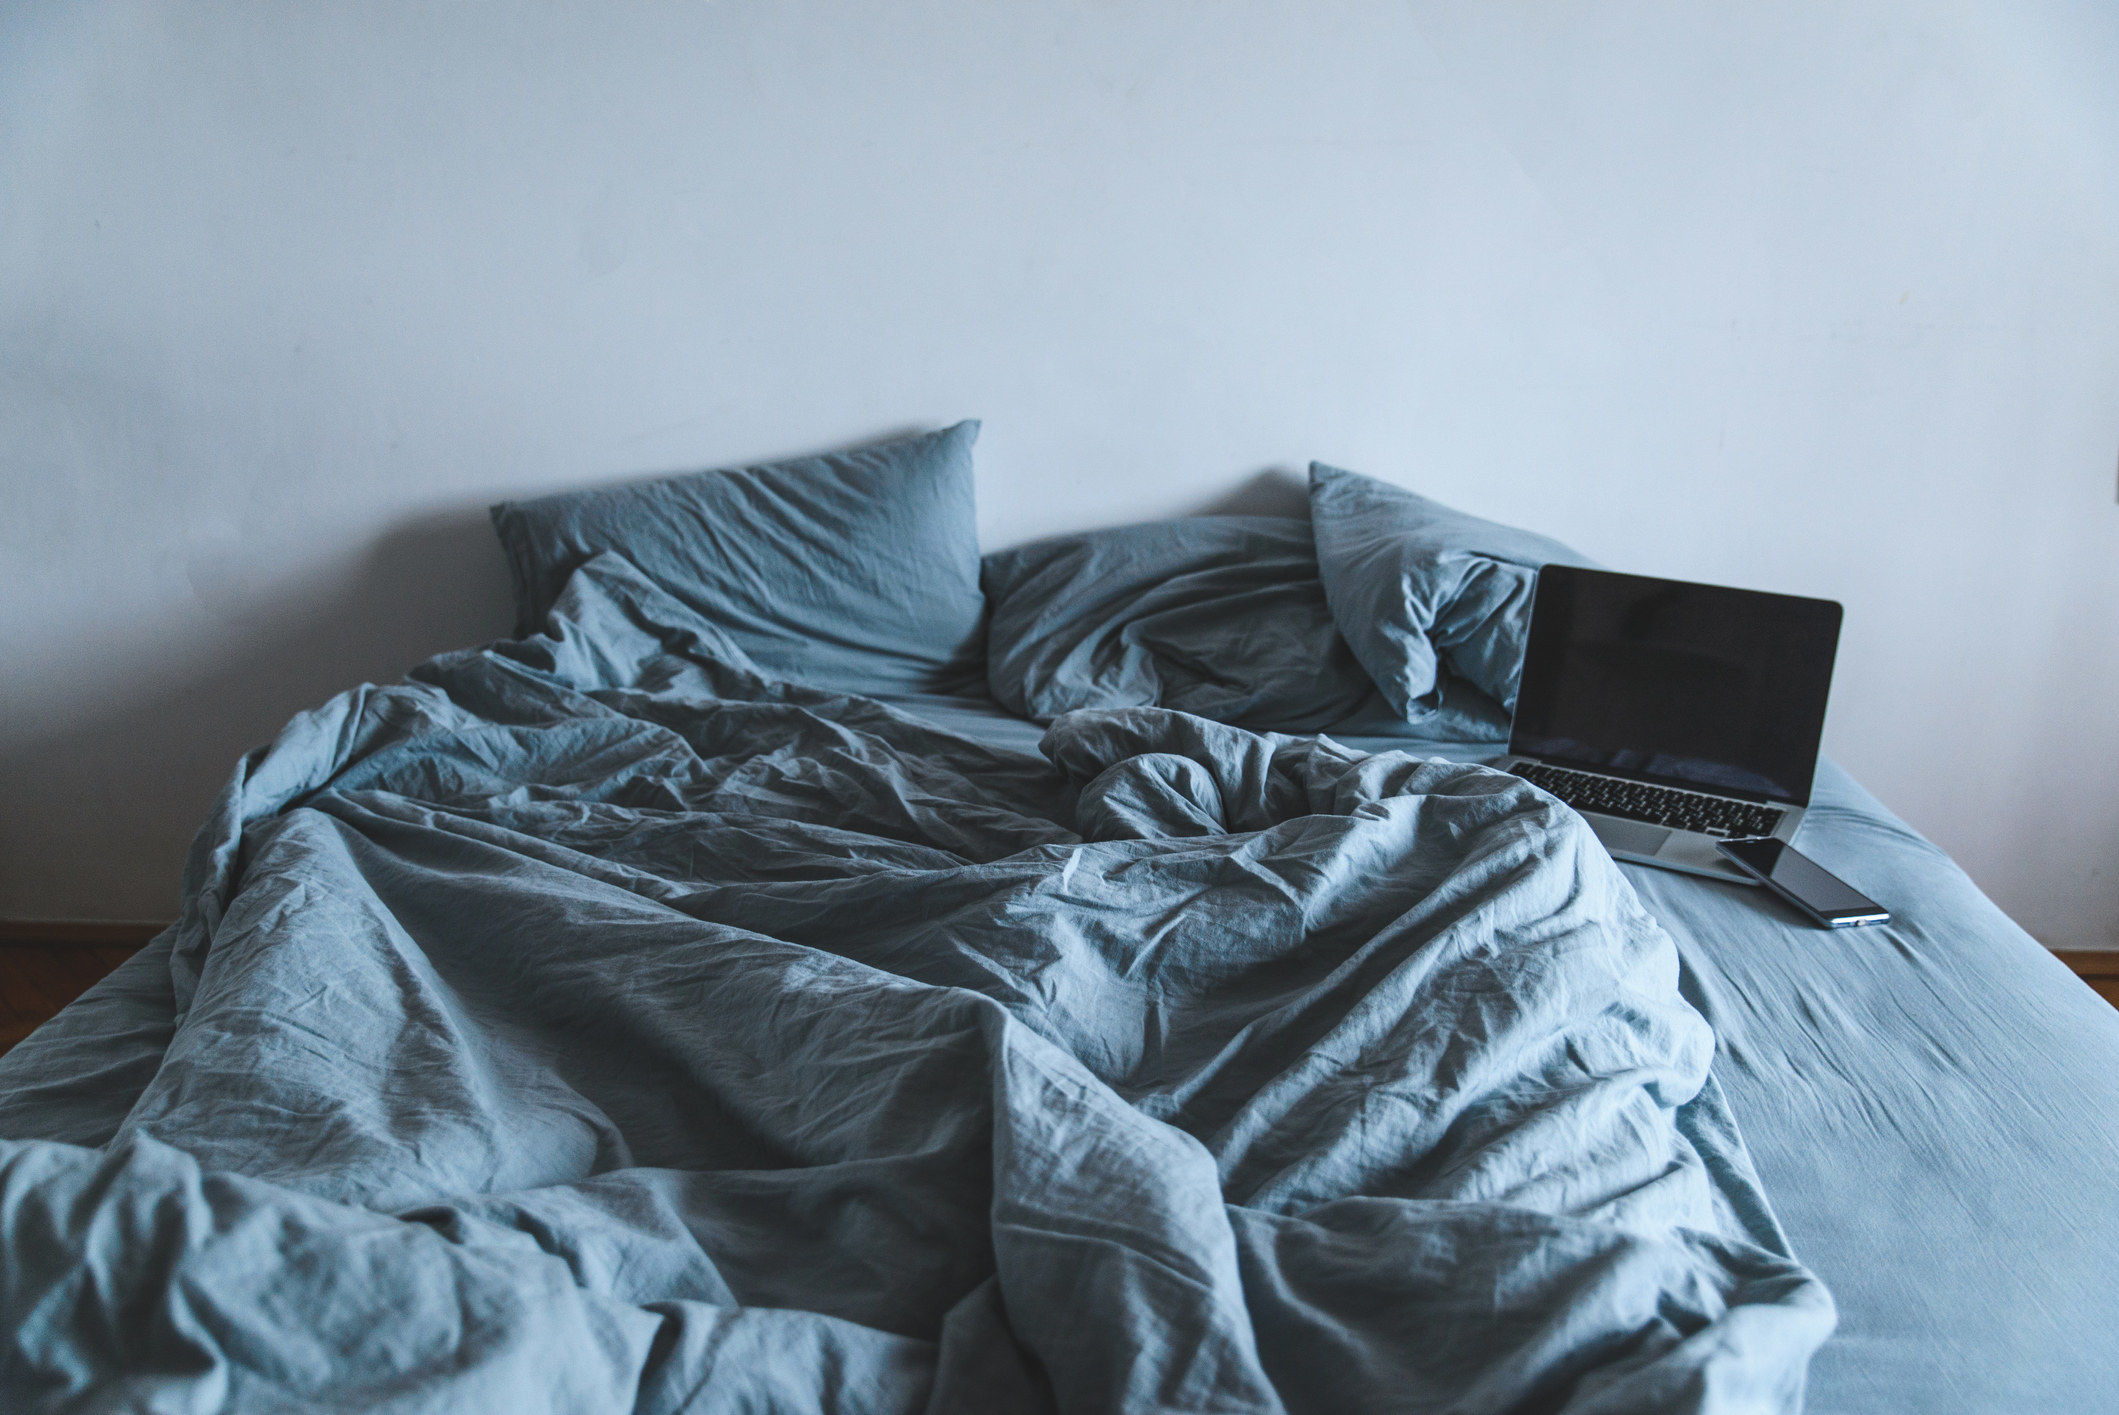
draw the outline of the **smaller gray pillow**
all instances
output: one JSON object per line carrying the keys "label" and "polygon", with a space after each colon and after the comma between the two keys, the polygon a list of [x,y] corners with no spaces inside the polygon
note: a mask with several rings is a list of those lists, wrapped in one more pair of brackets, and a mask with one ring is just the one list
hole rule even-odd
{"label": "smaller gray pillow", "polygon": [[1310,732],[1346,716],[1376,691],[1333,625],[1306,520],[1281,517],[1195,517],[1050,538],[985,556],[982,576],[990,607],[987,656],[988,689],[1002,706],[1042,722],[1079,708],[1163,706],[1238,726]]}
{"label": "smaller gray pillow", "polygon": [[696,473],[495,505],[491,516],[514,575],[520,636],[536,632],[572,571],[602,552],[619,554],[664,591],[726,632],[768,675],[836,691],[864,693],[976,693],[981,683],[984,599],[980,591],[972,454],[980,424],[968,420],[941,431],[851,451],[744,469]]}
{"label": "smaller gray pillow", "polygon": [[1315,462],[1310,468],[1310,501],[1319,571],[1334,617],[1357,658],[1396,711],[1414,721],[1439,707],[1442,683],[1451,669],[1512,713],[1521,672],[1537,569],[1548,562],[1584,566],[1592,563],[1558,541],[1461,513],[1395,485]]}

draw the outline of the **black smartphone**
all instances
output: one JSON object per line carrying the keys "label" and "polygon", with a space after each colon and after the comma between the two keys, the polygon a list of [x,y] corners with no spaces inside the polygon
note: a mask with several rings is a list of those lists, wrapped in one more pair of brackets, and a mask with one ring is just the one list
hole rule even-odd
{"label": "black smartphone", "polygon": [[1778,838],[1762,837],[1717,842],[1718,851],[1824,927],[1839,928],[1889,921],[1890,913]]}

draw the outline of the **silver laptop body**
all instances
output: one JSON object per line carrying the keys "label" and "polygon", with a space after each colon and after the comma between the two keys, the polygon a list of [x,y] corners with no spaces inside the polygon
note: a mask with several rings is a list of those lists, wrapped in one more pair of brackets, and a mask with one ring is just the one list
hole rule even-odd
{"label": "silver laptop body", "polygon": [[1757,882],[1717,853],[1716,840],[1762,835],[1793,841],[1810,797],[1842,612],[1835,602],[1551,565],[1540,571],[1508,755],[1495,764],[1552,792],[1580,812],[1613,857],[1749,885]]}

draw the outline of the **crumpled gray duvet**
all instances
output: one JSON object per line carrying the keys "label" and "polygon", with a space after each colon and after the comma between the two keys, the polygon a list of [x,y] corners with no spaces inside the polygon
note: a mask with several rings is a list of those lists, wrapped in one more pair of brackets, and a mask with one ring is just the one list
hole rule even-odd
{"label": "crumpled gray duvet", "polygon": [[[0,1110],[0,1409],[604,1411],[1720,1411],[1792,1409],[1833,1308],[1783,1248],[1709,1073],[1714,1038],[1679,994],[1676,951],[1578,817],[1508,775],[1243,731],[1157,708],[1075,713],[1052,724],[1040,759],[986,748],[870,701],[767,681],[714,629],[609,555],[578,572],[540,636],[435,659],[398,686],[356,690],[301,718],[238,770],[194,848],[182,920],[163,940],[174,1025],[159,1068],[95,1144],[24,1103]],[[35,1087],[35,1041],[0,1063],[0,1090]]]}

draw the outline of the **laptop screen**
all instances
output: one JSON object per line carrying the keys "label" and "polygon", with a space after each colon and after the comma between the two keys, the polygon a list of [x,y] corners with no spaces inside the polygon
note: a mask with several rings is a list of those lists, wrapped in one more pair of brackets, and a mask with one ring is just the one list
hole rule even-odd
{"label": "laptop screen", "polygon": [[1842,611],[1836,602],[1552,565],[1540,571],[1510,747],[1513,753],[1757,799],[1807,804],[1818,754]]}

